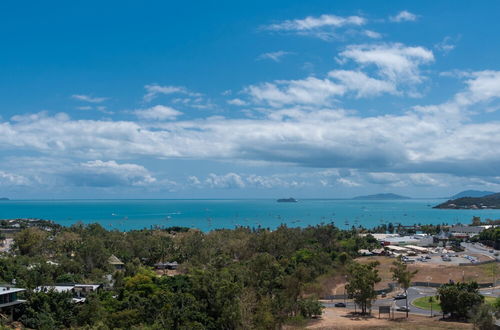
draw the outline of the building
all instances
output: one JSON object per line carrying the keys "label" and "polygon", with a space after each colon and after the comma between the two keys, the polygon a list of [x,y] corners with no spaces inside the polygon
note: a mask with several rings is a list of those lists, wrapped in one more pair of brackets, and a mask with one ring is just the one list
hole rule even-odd
{"label": "building", "polygon": [[460,225],[456,225],[451,227],[449,231],[453,237],[460,238],[464,238],[464,239],[472,237],[482,232],[485,228],[481,226],[472,226]]}
{"label": "building", "polygon": [[432,236],[428,235],[413,235],[411,236],[397,236],[387,237],[379,241],[385,246],[389,245],[396,246],[403,246],[410,245],[423,247],[426,246],[434,246],[434,240]]}
{"label": "building", "polygon": [[0,286],[0,312],[3,314],[10,315],[11,321],[13,317],[13,306],[20,304],[26,301],[18,299],[18,294],[27,290],[26,289],[4,286]]}
{"label": "building", "polygon": [[114,255],[111,255],[108,259],[108,263],[112,265],[115,269],[116,270],[123,270],[125,266],[125,264],[118,258]]}
{"label": "building", "polygon": [[99,290],[102,286],[101,284],[57,284],[53,286],[40,286],[35,289],[35,292],[44,292],[53,291],[61,293],[66,292],[71,292],[73,295],[72,301],[76,303],[85,302],[87,295],[92,292]]}
{"label": "building", "polygon": [[175,260],[174,262],[161,262],[154,264],[155,269],[160,270],[164,270],[166,269],[171,270],[175,270],[178,268],[178,264]]}

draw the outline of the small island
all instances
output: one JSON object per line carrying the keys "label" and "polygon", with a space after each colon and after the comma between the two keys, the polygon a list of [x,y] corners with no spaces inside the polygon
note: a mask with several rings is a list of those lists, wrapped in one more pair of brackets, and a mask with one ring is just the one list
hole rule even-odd
{"label": "small island", "polygon": [[284,203],[295,203],[299,201],[294,198],[290,197],[291,198],[286,198],[278,199],[277,202]]}
{"label": "small island", "polygon": [[6,197],[0,197],[0,201],[9,201],[10,199]]}
{"label": "small island", "polygon": [[352,198],[355,200],[403,200],[410,199],[410,197],[400,195],[391,193],[382,193],[380,194],[375,194],[371,195],[359,196]]}
{"label": "small island", "polygon": [[500,193],[496,193],[488,195],[481,197],[464,197],[456,199],[452,199],[438,205],[434,206],[434,208],[443,209],[500,209]]}

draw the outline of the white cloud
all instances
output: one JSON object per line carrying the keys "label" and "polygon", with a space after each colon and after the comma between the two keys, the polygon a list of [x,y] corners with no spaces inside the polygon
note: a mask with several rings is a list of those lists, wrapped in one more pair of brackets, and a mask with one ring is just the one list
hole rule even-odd
{"label": "white cloud", "polygon": [[82,163],[74,170],[65,174],[66,179],[72,184],[79,186],[110,187],[115,186],[146,186],[155,183],[156,179],[151,175],[147,169],[140,165],[127,163],[123,164],[120,164],[115,161],[109,161],[95,160]]}
{"label": "white cloud", "polygon": [[194,97],[198,97],[202,96],[202,94],[189,91],[189,90],[184,87],[180,86],[163,86],[156,84],[144,85],[146,92],[143,98],[145,102],[150,102],[154,99],[159,95],[181,94],[185,94]]}
{"label": "white cloud", "polygon": [[264,30],[272,31],[293,33],[299,35],[316,37],[325,40],[330,40],[338,37],[338,34],[337,30],[341,28],[358,27],[366,24],[366,19],[360,16],[352,16],[344,17],[333,15],[327,15],[325,14],[317,17],[309,16],[303,19],[287,20],[279,23],[273,24],[263,27]]}
{"label": "white cloud", "polygon": [[312,30],[320,28],[327,26],[332,27],[340,27],[348,25],[352,25],[356,26],[363,25],[367,22],[363,17],[357,16],[342,17],[334,15],[327,15],[325,14],[318,17],[309,16],[303,19],[287,20],[283,22],[270,25],[264,28],[268,30],[279,31],[303,31]]}
{"label": "white cloud", "polygon": [[3,171],[0,170],[0,185],[5,186],[12,186],[29,185],[31,181],[27,178],[23,176]]}
{"label": "white cloud", "polygon": [[454,39],[448,36],[446,36],[442,41],[434,45],[434,48],[438,51],[442,52],[442,53],[446,54],[453,50],[456,46],[456,42],[459,37]]}
{"label": "white cloud", "polygon": [[339,178],[335,181],[340,184],[349,187],[357,187],[362,185],[352,180],[345,178]]}
{"label": "white cloud", "polygon": [[393,22],[399,22],[416,21],[418,18],[418,16],[406,10],[402,10],[404,11],[400,11],[397,15],[393,16],[392,16],[388,19]]}
{"label": "white cloud", "polygon": [[312,76],[302,80],[279,80],[272,83],[265,83],[258,85],[251,85],[243,91],[247,93],[257,102],[264,102],[272,106],[277,107],[290,104],[304,104],[325,105],[330,103],[335,96],[339,96],[345,94],[345,88],[341,85],[336,84],[328,79],[319,79]]}
{"label": "white cloud", "polygon": [[496,98],[500,97],[500,71],[487,70],[470,73],[469,78],[466,82],[468,88],[465,92],[461,93],[455,98],[457,102],[463,105],[467,105],[480,102],[486,102]]}
{"label": "white cloud", "polygon": [[183,114],[182,113],[170,107],[161,105],[157,105],[150,108],[144,109],[139,109],[132,112],[141,119],[150,120],[172,120]]}
{"label": "white cloud", "polygon": [[375,31],[369,30],[365,30],[364,29],[363,34],[370,38],[375,39],[379,39],[383,36],[381,34]]}
{"label": "white cloud", "polygon": [[82,111],[91,110],[94,108],[90,106],[81,106],[76,108],[79,110],[84,110]]}
{"label": "white cloud", "polygon": [[239,174],[230,172],[230,173],[216,175],[212,173],[202,180],[195,176],[188,176],[188,183],[195,187],[232,189],[255,188],[271,189],[278,188],[288,188],[301,187],[306,185],[305,181],[299,180],[298,175],[289,175],[285,176],[277,174],[275,175]]}
{"label": "white cloud", "polygon": [[104,97],[93,97],[88,95],[80,94],[75,94],[71,96],[73,99],[85,102],[94,103],[101,103],[109,99],[110,98]]}
{"label": "white cloud", "polygon": [[[469,73],[463,90],[444,104],[421,106],[402,114],[361,116],[349,111],[324,107],[293,107],[261,112],[258,117],[231,119],[220,117],[170,122],[139,122],[104,120],[74,120],[64,114],[50,116],[44,113],[21,116],[15,116],[10,120],[0,122],[0,148],[2,152],[33,152],[50,157],[72,157],[84,160],[105,159],[136,159],[151,158],[168,159],[177,158],[186,159],[234,161],[288,164],[313,168],[347,168],[365,172],[410,173],[443,173],[458,175],[496,177],[500,166],[500,123],[496,121],[476,122],[471,120],[475,114],[469,110],[480,111],[490,103],[500,100],[500,71],[481,71]],[[214,177],[210,180],[215,185],[221,185],[222,179]],[[422,181],[426,178],[413,177],[413,182]],[[230,176],[235,184],[239,182],[235,176]],[[249,182],[242,179],[245,186],[251,186]],[[342,175],[353,182],[359,181]]]}
{"label": "white cloud", "polygon": [[268,59],[272,60],[276,62],[280,62],[282,57],[283,57],[286,55],[293,54],[290,52],[288,52],[280,50],[281,51],[271,52],[265,53],[260,55],[257,59],[261,60]]}
{"label": "white cloud", "polygon": [[227,103],[231,105],[241,106],[245,106],[247,103],[239,98],[235,98],[235,99],[228,100]]}
{"label": "white cloud", "polygon": [[244,188],[245,184],[241,176],[235,173],[228,173],[224,175],[217,175],[212,173],[207,176],[204,182],[207,185],[211,188]]}
{"label": "white cloud", "polygon": [[434,56],[431,50],[421,47],[409,47],[399,43],[391,44],[376,44],[354,45],[349,46],[343,51],[340,54],[341,61],[352,60],[363,66],[373,65],[377,67],[379,74],[386,79],[396,82],[405,83],[420,83],[423,79],[419,69],[420,65],[427,64],[434,61]]}
{"label": "white cloud", "polygon": [[329,72],[329,77],[335,79],[348,90],[356,92],[357,97],[362,97],[373,96],[385,93],[396,94],[397,92],[395,84],[393,82],[375,79],[368,76],[364,73],[360,71],[336,70]]}

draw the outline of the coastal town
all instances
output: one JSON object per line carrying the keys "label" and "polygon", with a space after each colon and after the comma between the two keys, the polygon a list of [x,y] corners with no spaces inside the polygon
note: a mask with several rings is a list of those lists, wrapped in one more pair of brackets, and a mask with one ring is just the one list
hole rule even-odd
{"label": "coastal town", "polygon": [[[335,275],[328,281],[324,282],[318,296],[322,311],[306,327],[311,329],[326,327],[339,319],[347,327],[365,327],[404,318],[410,325],[426,317],[425,322],[437,322],[446,316],[437,302],[432,309],[426,302],[431,297],[439,297],[439,288],[450,283],[465,283],[472,281],[478,284],[479,293],[492,303],[500,296],[500,277],[498,264],[500,260],[499,239],[492,241],[483,239],[482,234],[497,230],[497,221],[487,221],[486,225],[479,218],[474,218],[471,224],[428,226],[395,226],[395,232],[383,233],[360,229],[354,235],[369,243],[367,247],[350,252],[354,262],[365,265],[375,262],[380,279],[374,285],[375,295],[369,305],[369,313],[360,318],[355,312],[359,307],[354,295],[345,293],[352,280],[348,270],[346,275]],[[23,306],[38,295],[62,295],[76,306],[84,306],[97,297],[120,291],[124,275],[130,273],[131,268],[142,267],[158,278],[184,276],[192,264],[190,259],[174,258],[166,249],[162,257],[136,259],[135,265],[122,261],[122,255],[109,254],[103,261],[103,269],[108,270],[99,277],[84,275],[81,282],[69,281],[76,278],[68,274],[58,277],[66,281],[37,279],[36,284],[13,278],[0,287],[1,300],[0,311],[6,318],[8,324],[17,325],[16,320],[23,320]],[[64,228],[54,222],[37,219],[0,219],[1,255],[0,261],[26,254],[25,248],[15,239],[26,239],[23,235],[27,233],[42,235],[50,240],[57,240]],[[27,270],[36,272],[42,269],[57,269],[63,267],[66,257],[46,253],[42,260],[37,258],[24,266]],[[394,262],[400,262],[414,274],[407,288],[403,288],[394,278],[390,270]],[[181,232],[157,230],[175,241],[185,235]],[[373,316],[389,310],[387,318],[378,319]],[[66,252],[71,260],[78,257],[71,249]]]}

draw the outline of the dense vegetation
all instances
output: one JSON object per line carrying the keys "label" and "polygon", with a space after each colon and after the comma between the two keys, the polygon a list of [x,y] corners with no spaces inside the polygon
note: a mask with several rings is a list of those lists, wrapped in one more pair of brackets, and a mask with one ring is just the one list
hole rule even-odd
{"label": "dense vegetation", "polygon": [[493,209],[500,209],[500,193],[496,193],[494,194],[488,195],[481,197],[464,197],[447,201],[436,206],[433,208],[456,209],[484,208]]}
{"label": "dense vegetation", "polygon": [[[71,303],[68,295],[54,292],[27,292],[27,303],[19,305],[16,313],[26,326],[34,328],[90,327],[113,328],[148,327],[158,329],[273,329],[287,322],[297,322],[321,314],[321,305],[316,301],[322,289],[321,279],[343,275],[358,249],[379,247],[377,241],[371,236],[361,237],[356,230],[342,231],[330,224],[304,228],[289,228],[282,226],[275,230],[243,228],[218,230],[207,233],[183,228],[158,229],[123,232],[106,230],[98,224],[77,224],[70,227],[57,227],[46,230],[34,227],[26,228],[16,234],[14,250],[0,259],[0,281],[10,283],[15,279],[17,286],[32,289],[38,286],[63,282],[106,283],[110,288],[89,296],[84,304]],[[158,261],[175,261],[181,263],[177,276],[163,276],[152,271],[152,266]],[[125,263],[124,271],[115,271],[107,261],[113,253]]]}
{"label": "dense vegetation", "polygon": [[488,246],[492,247],[496,249],[500,249],[500,227],[494,227],[482,231],[480,234],[473,238],[473,241],[477,241],[482,243]]}

